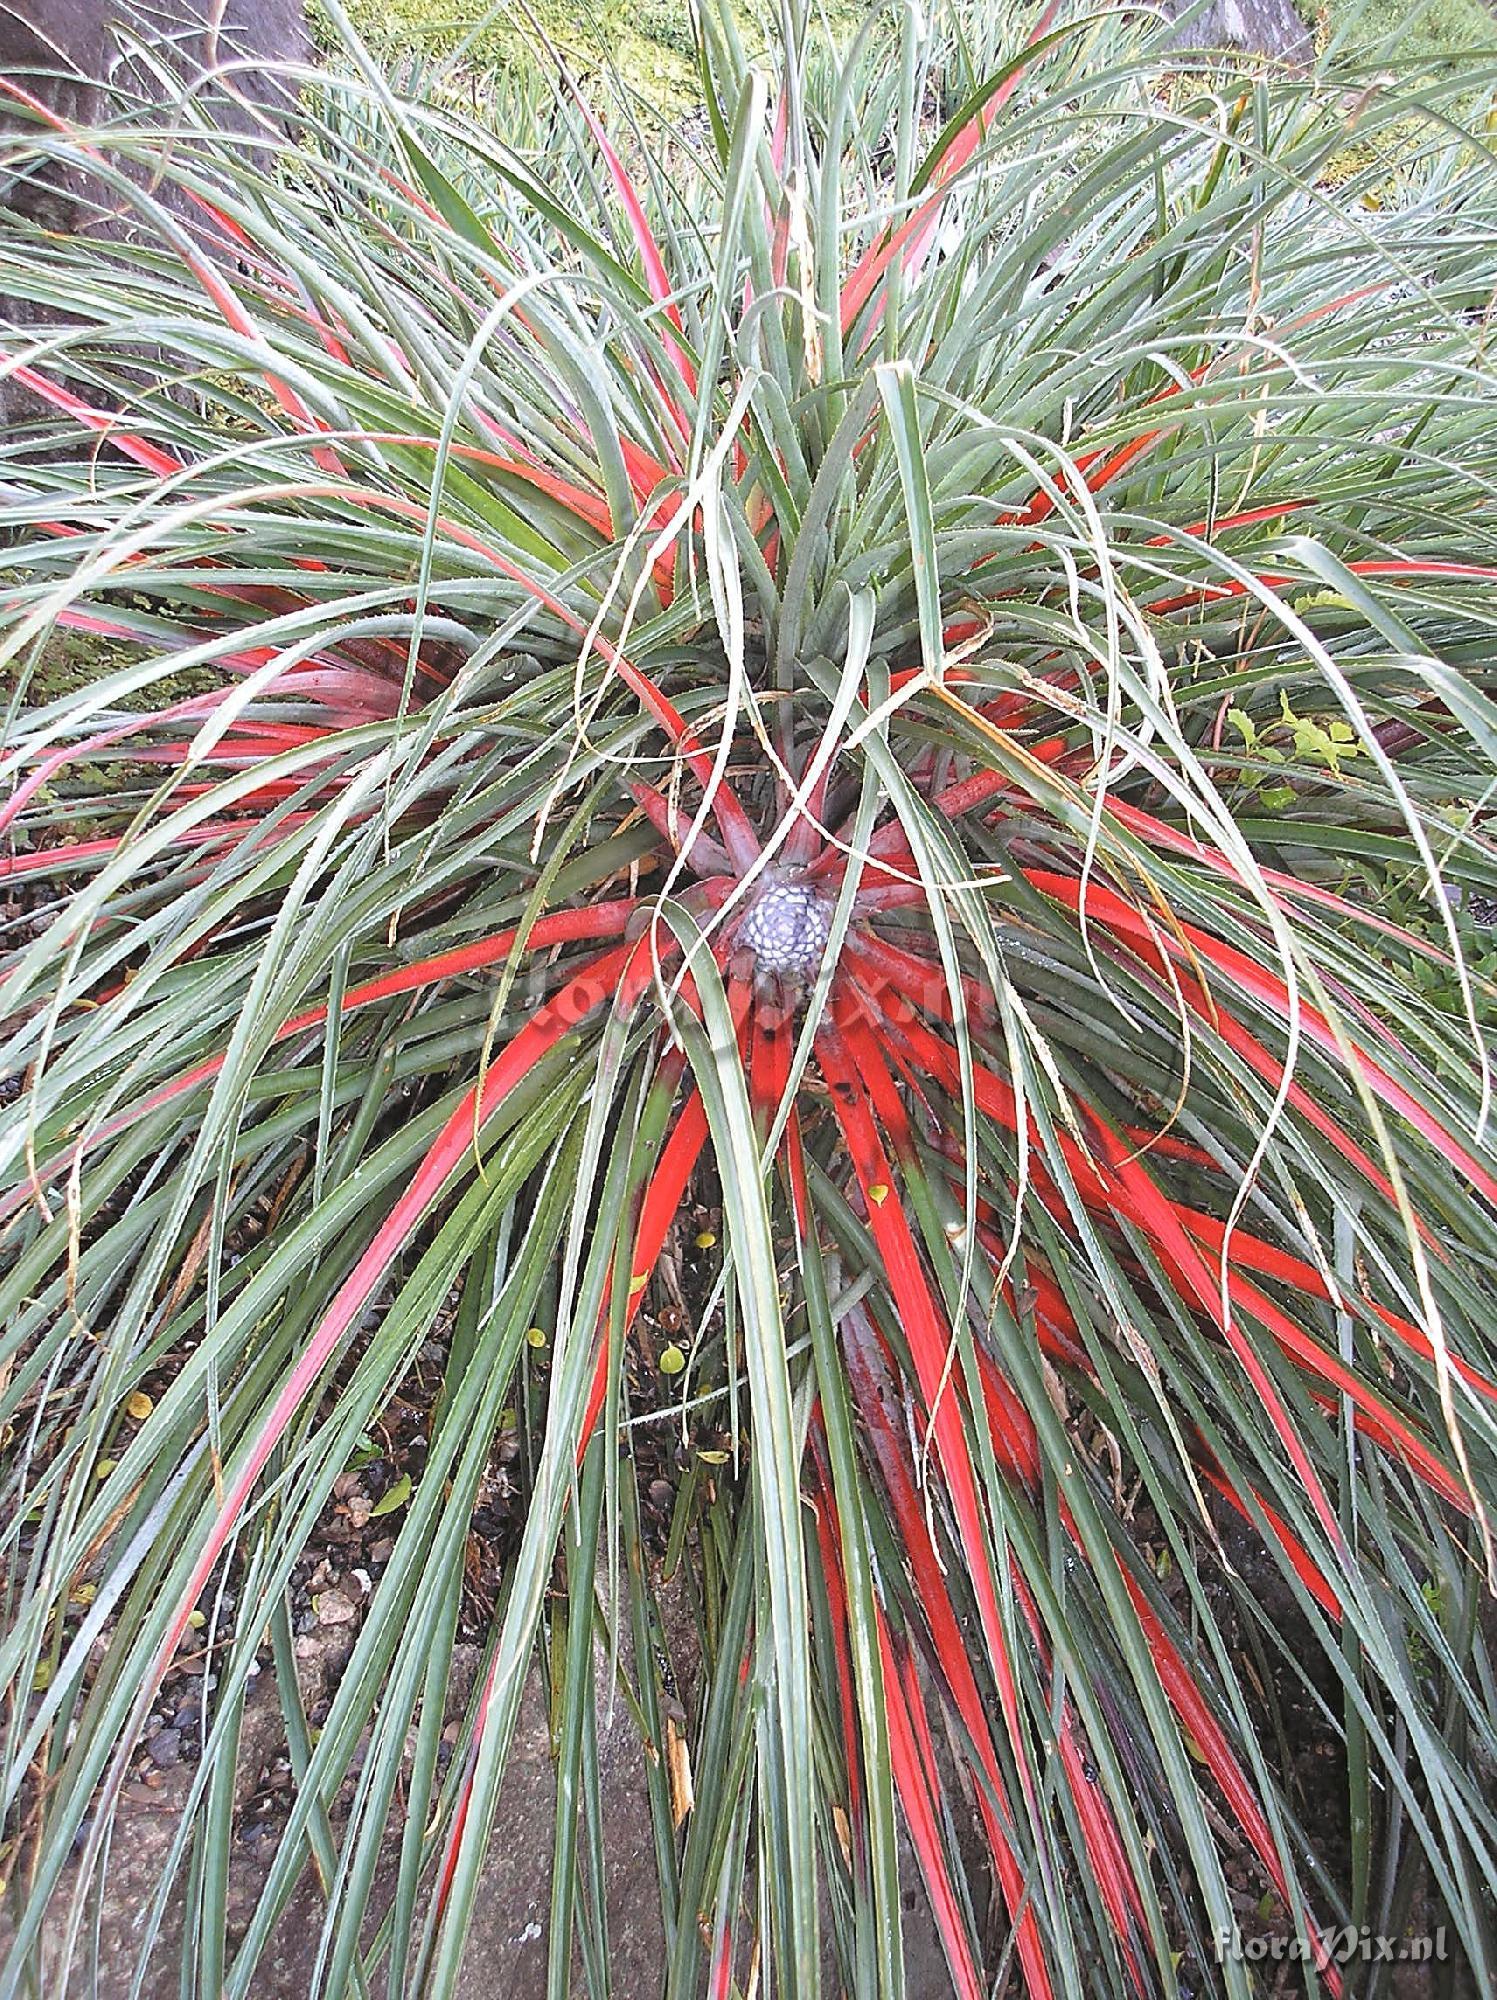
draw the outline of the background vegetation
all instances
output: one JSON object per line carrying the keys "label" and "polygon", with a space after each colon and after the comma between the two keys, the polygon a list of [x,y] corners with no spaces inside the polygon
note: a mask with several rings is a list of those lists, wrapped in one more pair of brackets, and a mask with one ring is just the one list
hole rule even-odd
{"label": "background vegetation", "polygon": [[[687,108],[696,94],[689,0],[600,0],[600,5],[577,5],[574,0],[528,0],[526,11],[581,69],[606,62],[639,97],[646,109],[672,113]],[[1304,17],[1322,48],[1334,45],[1352,56],[1393,61],[1402,73],[1431,59],[1460,55],[1492,45],[1492,13],[1483,0],[1425,0],[1411,7],[1391,0],[1299,0]],[[488,14],[443,0],[388,0],[388,4],[358,4],[349,11],[372,46],[397,59],[445,57],[460,49],[474,68],[528,69],[534,59],[534,34],[517,10],[507,5]],[[846,40],[867,14],[862,0],[832,0],[816,12],[831,37]]]}

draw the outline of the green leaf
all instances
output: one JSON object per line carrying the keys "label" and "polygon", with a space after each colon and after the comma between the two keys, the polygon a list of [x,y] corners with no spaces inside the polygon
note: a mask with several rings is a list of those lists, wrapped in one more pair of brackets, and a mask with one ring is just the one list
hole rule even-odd
{"label": "green leaf", "polygon": [[405,1506],[412,1493],[412,1483],[408,1474],[401,1474],[369,1509],[371,1518],[381,1517],[394,1512]]}

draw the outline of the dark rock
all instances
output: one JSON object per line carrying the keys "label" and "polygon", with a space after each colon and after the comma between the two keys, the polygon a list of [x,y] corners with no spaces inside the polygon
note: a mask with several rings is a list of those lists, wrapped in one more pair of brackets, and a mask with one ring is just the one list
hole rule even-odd
{"label": "dark rock", "polygon": [[155,97],[160,91],[150,69],[134,54],[132,43],[170,50],[173,68],[201,90],[216,119],[240,129],[249,129],[255,106],[271,103],[280,87],[268,65],[306,60],[310,47],[303,0],[0,0],[0,69],[72,123],[91,124],[112,95]]}
{"label": "dark rock", "polygon": [[[556,1780],[544,1688],[535,1671],[528,1677],[458,1984],[459,2000],[543,2000]],[[604,1882],[612,1987],[619,2000],[658,2000],[664,1953],[645,1765],[637,1733],[600,1654],[596,1664],[599,1778],[604,1827]],[[65,1878],[44,1948],[54,1976],[43,1990],[60,1995],[89,1991],[96,2000],[127,2000],[137,1968],[140,1916],[154,1898],[190,1788],[184,1745],[182,1766],[151,1771],[157,1788],[136,1781],[125,1787],[99,1910],[97,1982],[63,1980],[58,1958],[68,1898],[79,1885]],[[282,1834],[289,1769],[275,1688],[268,1684],[250,1691],[242,1724],[236,1773],[236,1820],[228,1888],[232,1935],[253,1907]],[[304,2000],[326,1909],[310,1869],[280,1918],[253,1984],[254,2000]],[[907,1991],[921,2000],[941,2000],[952,1988],[909,1854],[905,1854]],[[462,1716],[482,1658],[477,1645],[457,1648],[440,1748],[444,1766],[467,1740]],[[184,1885],[180,1875],[166,1903],[163,1932],[146,1969],[145,1992],[166,1992],[175,1982],[174,1954],[181,1942]],[[692,1630],[685,1608],[669,1609],[671,1651],[680,1663],[683,1697],[693,1699]],[[397,1817],[389,1829],[373,1902],[380,1908],[392,1892],[402,1828]],[[325,1638],[318,1658],[305,1667],[304,1696],[335,1677],[336,1663]],[[327,1700],[308,1699],[310,1721],[326,1716]],[[575,1991],[586,1990],[579,1968]]]}
{"label": "dark rock", "polygon": [[[228,129],[251,131],[290,91],[275,65],[305,61],[310,50],[303,0],[0,0],[0,76],[73,125],[89,126],[162,96],[163,82],[134,52],[142,44],[166,53],[173,71],[216,124]],[[48,230],[126,239],[140,226],[129,201],[77,164],[59,162],[33,150],[29,141],[49,129],[39,116],[10,94],[0,94],[0,228],[9,213]],[[24,304],[0,298],[0,340],[10,346],[43,316]],[[12,384],[0,383],[0,431],[32,402]],[[202,217],[185,200],[175,204],[166,197],[202,237]]]}
{"label": "dark rock", "polygon": [[147,1752],[153,1763],[160,1769],[169,1769],[174,1767],[180,1759],[182,1742],[181,1733],[175,1729],[162,1729],[147,1742]]}

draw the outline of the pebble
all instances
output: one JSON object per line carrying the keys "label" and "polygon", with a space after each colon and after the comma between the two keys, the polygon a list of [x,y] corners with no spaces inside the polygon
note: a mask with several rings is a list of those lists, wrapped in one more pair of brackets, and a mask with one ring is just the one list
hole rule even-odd
{"label": "pebble", "polygon": [[167,1727],[151,1737],[147,1744],[147,1752],[154,1764],[160,1769],[170,1769],[178,1763],[181,1752],[181,1731]]}
{"label": "pebble", "polygon": [[315,1606],[320,1623],[324,1625],[339,1625],[352,1621],[356,1615],[356,1605],[340,1590],[327,1590],[317,1598]]}

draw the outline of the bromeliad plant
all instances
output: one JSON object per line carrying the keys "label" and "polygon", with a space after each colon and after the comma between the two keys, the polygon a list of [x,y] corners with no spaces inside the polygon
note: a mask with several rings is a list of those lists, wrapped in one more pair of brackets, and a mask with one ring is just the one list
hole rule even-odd
{"label": "bromeliad plant", "polygon": [[[80,168],[130,231],[68,240],[8,224],[0,293],[31,302],[4,364],[35,414],[4,443],[7,853],[4,1756],[16,1972],[47,1947],[82,1960],[133,1746],[189,1626],[217,1676],[162,1893],[141,1918],[139,1991],[176,1884],[186,1991],[242,1996],[302,1875],[326,1896],[316,1991],[451,1994],[530,1661],[552,1675],[558,1767],[550,1990],[609,1986],[591,1657],[618,1645],[655,1823],[667,1991],[903,1991],[901,1824],[959,1993],[1248,1993],[1247,1964],[1219,1947],[1258,1900],[1311,1945],[1306,1986],[1339,1991],[1338,1928],[1397,1932],[1417,1890],[1481,1982],[1494,1980],[1493,1680],[1481,1626],[1493,1561],[1496,1219],[1485,986],[1443,888],[1495,889],[1490,305],[1496,191],[1470,70],[1417,98],[1156,61],[1128,24],[1049,10],[995,48],[983,19],[877,11],[834,61],[792,7],[777,54],[749,61],[726,14],[701,20],[702,144],[651,141],[559,79],[533,129],[398,99],[358,49],[253,148],[200,126],[190,99],[79,134],[20,92],[8,172]],[[319,1734],[304,1717],[287,1595],[299,1553],[435,1327],[443,1357],[423,1464]],[[502,1423],[526,1431],[527,1503],[451,1767],[439,1761],[474,1506]],[[247,1930],[225,1923],[236,1744],[255,1673],[283,1702],[297,1794]],[[686,1448],[663,1565],[645,1542],[631,1453],[663,1422]],[[1314,1844],[1289,1700],[1314,1714],[1345,1835]],[[664,1672],[663,1578],[697,1611],[693,1662],[673,1620],[684,1723]],[[1364,886],[1394,869],[1439,923],[1404,932]],[[58,634],[100,644],[96,678],[49,693]],[[1436,1011],[1388,970],[1411,955],[1438,966],[1459,1003]],[[654,1372],[667,1266],[677,1369]]]}

